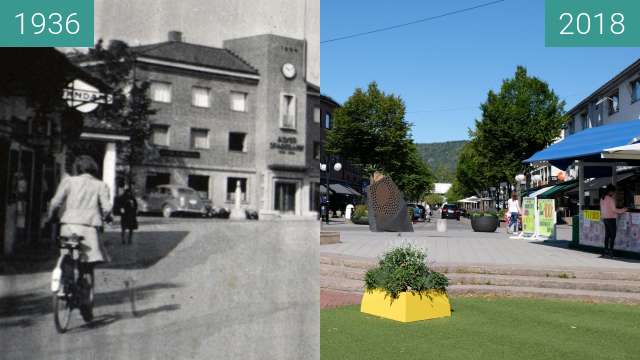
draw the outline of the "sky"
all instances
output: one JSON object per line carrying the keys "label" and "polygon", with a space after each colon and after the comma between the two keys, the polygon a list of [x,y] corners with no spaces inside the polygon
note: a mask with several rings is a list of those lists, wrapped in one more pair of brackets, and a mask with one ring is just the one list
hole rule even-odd
{"label": "sky", "polygon": [[[406,119],[413,124],[412,134],[415,141],[421,143],[468,139],[468,131],[480,116],[479,105],[485,101],[489,90],[498,91],[503,80],[513,76],[518,65],[524,65],[530,74],[547,82],[560,98],[566,101],[566,111],[640,57],[640,48],[544,48],[544,0],[507,0],[496,5],[384,32],[333,42],[321,43],[322,92],[341,103],[348,99],[356,88],[364,88],[374,80],[383,91],[401,96],[405,102],[407,110]],[[487,0],[426,1],[422,0],[393,1],[389,0],[321,0],[321,41],[351,34],[403,23],[485,3]]]}
{"label": "sky", "polygon": [[320,0],[159,0],[95,0],[95,32],[96,40],[102,38],[106,40],[117,39],[123,40],[132,45],[146,44],[166,41],[168,31],[172,30],[183,31],[184,41],[222,48],[222,40],[268,33],[300,39],[307,39],[309,65],[306,79],[315,84],[320,84],[320,57],[319,52]]}

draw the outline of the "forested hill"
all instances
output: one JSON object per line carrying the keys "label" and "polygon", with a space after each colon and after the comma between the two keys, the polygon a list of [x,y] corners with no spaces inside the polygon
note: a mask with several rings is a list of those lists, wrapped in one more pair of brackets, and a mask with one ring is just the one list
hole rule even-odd
{"label": "forested hill", "polygon": [[439,182],[452,182],[455,178],[455,172],[460,151],[467,141],[466,139],[461,141],[452,141],[439,143],[417,144],[418,151],[422,158],[430,167],[433,171],[436,178],[435,180]]}

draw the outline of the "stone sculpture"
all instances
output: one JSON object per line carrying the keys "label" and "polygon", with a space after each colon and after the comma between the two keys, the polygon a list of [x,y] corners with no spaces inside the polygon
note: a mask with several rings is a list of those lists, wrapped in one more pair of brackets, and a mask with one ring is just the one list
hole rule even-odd
{"label": "stone sculpture", "polygon": [[408,216],[408,209],[402,193],[392,179],[379,173],[374,173],[368,192],[368,214],[370,231],[377,232],[413,232],[413,228]]}

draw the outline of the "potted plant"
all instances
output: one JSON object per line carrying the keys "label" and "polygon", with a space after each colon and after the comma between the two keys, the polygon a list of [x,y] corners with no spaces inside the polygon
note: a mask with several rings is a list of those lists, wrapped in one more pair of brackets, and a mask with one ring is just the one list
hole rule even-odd
{"label": "potted plant", "polygon": [[499,219],[498,215],[494,212],[477,212],[472,214],[471,219],[471,223],[472,229],[476,232],[495,232],[499,225]]}
{"label": "potted plant", "polygon": [[351,221],[355,224],[363,225],[367,225],[369,224],[368,215],[368,210],[366,205],[359,205],[355,206],[355,207],[353,215],[352,213]]}
{"label": "potted plant", "polygon": [[448,278],[443,274],[430,270],[426,263],[426,256],[424,252],[411,246],[406,246],[393,249],[382,256],[377,267],[368,270],[364,278],[366,291],[363,296],[361,304],[361,312],[403,322],[409,322],[450,316],[451,309],[446,290],[448,283]]}

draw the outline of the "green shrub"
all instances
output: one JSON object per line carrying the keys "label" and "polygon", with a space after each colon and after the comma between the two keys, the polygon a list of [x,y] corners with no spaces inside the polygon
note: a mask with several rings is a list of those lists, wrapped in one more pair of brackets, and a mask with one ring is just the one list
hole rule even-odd
{"label": "green shrub", "polygon": [[352,217],[357,218],[368,218],[368,209],[366,205],[356,205]]}
{"label": "green shrub", "polygon": [[430,270],[426,263],[426,256],[424,252],[411,246],[406,246],[393,249],[383,255],[379,262],[378,266],[367,271],[364,278],[366,291],[371,291],[375,289],[380,289],[385,291],[388,296],[393,300],[398,298],[400,293],[404,292],[419,293],[431,290],[445,292],[448,285],[448,278],[443,274]]}

